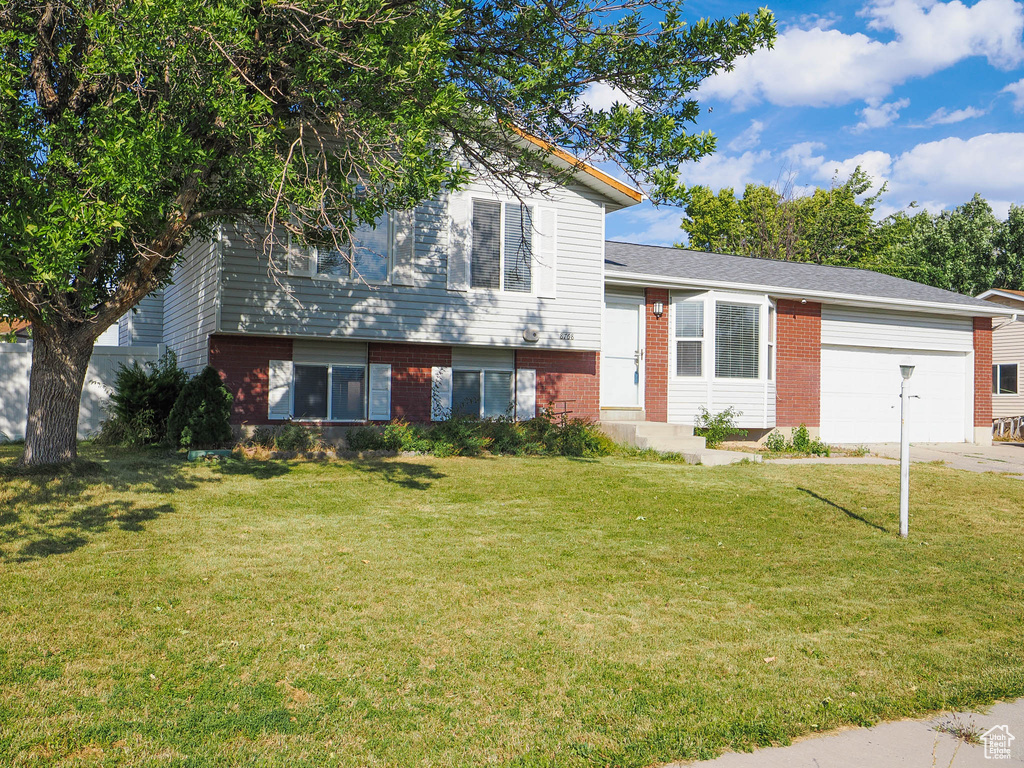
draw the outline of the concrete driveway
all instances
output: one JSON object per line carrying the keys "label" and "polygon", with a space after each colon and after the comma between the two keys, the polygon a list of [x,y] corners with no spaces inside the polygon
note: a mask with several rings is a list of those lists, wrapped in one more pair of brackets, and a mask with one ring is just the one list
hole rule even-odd
{"label": "concrete driveway", "polygon": [[[950,768],[980,768],[997,765],[1009,768],[1024,766],[1024,698],[1013,702],[999,702],[986,712],[949,714],[926,720],[907,720],[884,723],[871,728],[856,728],[804,739],[788,747],[760,749],[752,753],[728,753],[714,760],[694,763],[676,763],[665,768],[791,768]],[[985,746],[978,744],[968,744],[937,728],[952,722],[972,726],[976,736],[994,727],[1005,726],[1013,740],[1009,742],[1009,755],[1001,759],[986,757]]]}
{"label": "concrete driveway", "polygon": [[[1006,473],[1024,480],[1024,443],[997,442],[990,446],[983,446],[961,443],[916,443],[911,445],[911,461],[916,462],[930,462],[941,461],[952,467],[969,471]],[[899,459],[899,443],[885,443],[883,444],[871,444],[867,446],[871,453],[888,458]]]}

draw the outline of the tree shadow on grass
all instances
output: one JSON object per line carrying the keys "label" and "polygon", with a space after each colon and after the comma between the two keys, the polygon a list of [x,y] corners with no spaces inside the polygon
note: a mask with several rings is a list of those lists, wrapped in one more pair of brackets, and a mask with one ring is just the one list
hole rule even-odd
{"label": "tree shadow on grass", "polygon": [[89,543],[91,537],[113,529],[135,533],[145,532],[147,523],[174,511],[173,494],[218,482],[226,476],[247,475],[266,480],[292,471],[286,462],[214,461],[202,469],[173,452],[142,448],[136,452],[109,451],[102,454],[90,450],[87,455],[101,455],[104,461],[80,460],[71,465],[25,468],[10,463],[0,464],[0,542],[0,562],[23,562],[71,552]]}
{"label": "tree shadow on grass", "polygon": [[796,489],[826,504],[835,509],[840,511],[849,517],[881,532],[889,533],[888,528],[873,522],[817,493],[805,488],[799,487]]}
{"label": "tree shadow on grass", "polygon": [[351,462],[351,466],[358,471],[378,476],[386,482],[398,485],[402,487],[414,490],[428,490],[435,480],[442,479],[447,476],[431,465],[389,460],[359,460]]}

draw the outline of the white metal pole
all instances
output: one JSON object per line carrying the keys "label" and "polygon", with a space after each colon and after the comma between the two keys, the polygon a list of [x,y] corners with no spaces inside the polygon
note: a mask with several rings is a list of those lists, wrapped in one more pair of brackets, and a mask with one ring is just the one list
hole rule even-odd
{"label": "white metal pole", "polygon": [[907,379],[903,378],[901,389],[901,436],[900,459],[900,536],[907,539],[909,532],[909,466],[910,462],[909,451],[909,433],[907,421],[908,414]]}

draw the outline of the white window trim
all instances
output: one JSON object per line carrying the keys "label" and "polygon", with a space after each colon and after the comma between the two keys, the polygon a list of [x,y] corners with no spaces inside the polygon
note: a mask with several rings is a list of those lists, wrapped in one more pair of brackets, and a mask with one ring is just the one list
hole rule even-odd
{"label": "white window trim", "polygon": [[766,381],[773,382],[777,377],[777,357],[778,335],[777,323],[778,315],[777,304],[769,298],[767,302],[767,308],[765,312],[764,331],[766,331],[765,376]]}
{"label": "white window trim", "polygon": [[[290,413],[292,414],[292,419],[304,423],[322,424],[335,422],[344,423],[358,423],[368,421],[369,401],[369,364],[359,365],[348,363],[305,361],[293,363],[292,372]],[[327,383],[327,418],[296,416],[295,411],[295,396],[296,388],[295,383],[296,369],[301,366],[316,367],[326,367],[328,376]],[[364,372],[363,403],[363,416],[357,419],[334,419],[333,414],[333,367],[352,368],[362,368]]]}
{"label": "white window trim", "polygon": [[[766,296],[760,297],[724,294],[713,292],[710,310],[713,324],[712,341],[712,355],[710,361],[711,366],[709,374],[715,382],[767,382],[765,361],[767,346],[767,337],[765,330],[768,300]],[[759,368],[757,377],[721,377],[717,375],[716,355],[717,351],[717,308],[719,304],[759,307],[758,326],[759,335],[757,355]]]}
{"label": "white window trim", "polygon": [[[708,338],[707,306],[709,294],[702,293],[681,298],[670,296],[670,303],[669,322],[672,333],[670,341],[670,377],[689,382],[703,382],[709,380],[707,360]],[[704,315],[702,325],[703,334],[699,337],[681,337],[676,334],[677,325],[676,321],[677,305],[683,303],[698,303],[702,303],[702,310]],[[701,345],[701,376],[686,376],[678,374],[678,341],[699,341]]]}
{"label": "white window trim", "polygon": [[[1020,387],[1020,378],[1021,365],[1017,362],[993,362],[993,385],[996,390],[991,396],[998,398],[1016,398],[1021,396]],[[1000,375],[998,369],[1002,366],[1008,366],[1010,365],[1016,366],[1017,370],[1017,392],[1013,393],[1002,393],[998,391],[999,387]]]}
{"label": "white window trim", "polygon": [[[355,273],[354,255],[352,251],[354,244],[350,242],[345,245],[349,252],[345,257],[349,272],[348,276],[319,272],[320,247],[316,246],[311,247],[314,263],[313,279],[343,284],[391,285],[394,268],[394,217],[391,211],[384,213],[387,217],[387,237],[388,249],[386,261],[386,278],[382,280],[371,280]],[[336,249],[324,247],[327,252]]]}
{"label": "white window trim", "polygon": [[455,410],[454,395],[454,377],[456,372],[473,372],[479,374],[479,390],[480,404],[478,418],[482,419],[498,417],[484,417],[484,373],[493,372],[507,374],[511,377],[512,391],[512,398],[507,409],[502,415],[508,415],[514,418],[516,406],[516,369],[512,368],[484,367],[458,367],[452,366],[452,410]]}
{"label": "white window trim", "polygon": [[[473,252],[471,235],[469,247],[469,290],[474,293],[485,295],[537,297],[536,258],[537,239],[540,235],[537,224],[539,205],[532,200],[500,199],[470,195],[469,200],[469,220],[472,227],[473,215],[473,203],[478,200],[485,202],[496,202],[500,204],[499,225],[499,288],[475,287],[472,284]],[[531,210],[531,227],[532,233],[530,275],[530,292],[505,290],[505,212],[508,205],[524,205]]]}

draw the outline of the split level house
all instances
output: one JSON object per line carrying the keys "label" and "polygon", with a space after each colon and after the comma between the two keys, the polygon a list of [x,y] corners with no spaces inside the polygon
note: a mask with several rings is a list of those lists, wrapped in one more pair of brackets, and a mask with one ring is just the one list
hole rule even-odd
{"label": "split level house", "polygon": [[994,419],[1011,419],[1024,420],[1024,391],[1020,389],[1019,372],[1024,366],[1024,291],[1005,289],[993,289],[980,294],[979,298],[1008,308],[1014,313],[1009,316],[997,318],[993,320],[992,405]]}
{"label": "split level house", "polygon": [[898,440],[900,364],[914,363],[912,440],[988,442],[992,425],[992,318],[1010,314],[1000,305],[871,272],[611,242],[605,239],[605,218],[642,201],[642,194],[594,168],[581,165],[564,185],[520,198],[485,178],[356,231],[347,252],[292,246],[284,269],[273,275],[259,229],[225,225],[213,241],[191,243],[169,286],[147,298],[119,324],[120,345],[164,343],[192,373],[209,364],[218,370],[234,396],[233,421],[241,428],[292,421],[328,428],[399,419],[425,423],[457,413],[528,418],[547,408],[585,419],[692,424],[701,407],[715,413],[731,406],[754,438],[778,427],[785,431],[802,424],[830,443],[857,443]]}

